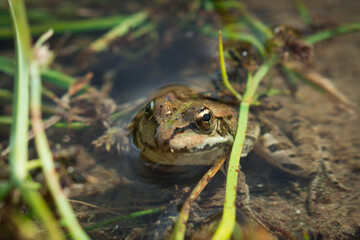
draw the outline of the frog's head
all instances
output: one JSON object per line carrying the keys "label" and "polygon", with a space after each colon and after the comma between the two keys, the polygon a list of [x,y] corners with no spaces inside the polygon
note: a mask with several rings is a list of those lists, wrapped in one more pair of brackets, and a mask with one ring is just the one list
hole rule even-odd
{"label": "frog's head", "polygon": [[231,107],[219,102],[205,99],[191,97],[180,97],[173,93],[168,94],[152,99],[137,115],[133,121],[133,132],[132,132],[134,144],[138,147],[145,158],[156,163],[174,165],[210,165],[226,154],[233,141],[237,120],[237,111]]}

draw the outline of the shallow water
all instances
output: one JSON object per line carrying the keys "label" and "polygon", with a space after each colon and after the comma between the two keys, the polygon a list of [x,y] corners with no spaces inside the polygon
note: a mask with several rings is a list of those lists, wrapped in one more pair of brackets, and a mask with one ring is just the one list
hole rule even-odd
{"label": "shallow water", "polygon": [[[324,183],[318,194],[318,207],[314,216],[310,216],[306,208],[309,181],[289,175],[275,168],[253,154],[240,161],[250,189],[251,206],[256,215],[273,226],[273,233],[282,239],[285,236],[278,232],[299,233],[307,230],[311,236],[328,239],[356,239],[359,230],[358,219],[360,219],[360,203],[357,197],[360,191],[358,183],[360,129],[357,123],[360,99],[358,94],[359,84],[357,80],[360,72],[358,67],[360,56],[360,34],[356,33],[331,40],[316,46],[314,64],[320,72],[331,78],[340,91],[344,92],[354,103],[356,115],[350,116],[339,109],[331,102],[307,85],[300,84],[297,100],[282,95],[271,99],[283,105],[282,109],[274,114],[274,121],[284,129],[289,129],[288,118],[295,113],[308,118],[319,128],[320,134],[330,142],[332,166],[335,173],[345,185],[351,187],[351,192],[340,191]],[[79,192],[73,191],[73,197],[118,211],[125,214],[137,210],[160,206],[169,203],[168,212],[112,225],[103,232],[94,232],[90,235],[96,238],[113,236],[117,237],[132,236],[161,236],[166,228],[173,225],[169,217],[177,214],[177,206],[184,198],[183,192],[194,186],[204,169],[199,169],[199,175],[194,174],[195,178],[186,180],[180,179],[178,173],[165,174],[157,179],[147,179],[147,168],[140,170],[131,158],[137,158],[136,152],[125,160],[115,153],[109,154],[101,152],[93,156],[98,165],[88,174],[96,176],[99,182],[95,185],[86,186]],[[109,58],[115,63],[115,85],[112,95],[119,102],[128,101],[143,96],[149,96],[152,91],[162,85],[180,82],[191,82],[201,86],[206,86],[213,70],[212,66],[216,60],[216,40],[197,36],[195,29],[194,37],[188,38],[183,36],[175,40],[164,49],[160,49],[156,55],[128,63],[123,58],[119,62],[106,55],[99,56],[99,61],[95,62],[96,68],[95,76],[100,76],[109,69],[97,65]],[[303,27],[292,3],[287,1],[255,2],[248,1],[248,8],[269,25],[288,24],[301,28]],[[319,14],[340,23],[359,21],[358,12],[354,9],[360,4],[355,1],[325,1],[311,2],[306,3],[314,17]],[[190,222],[195,225],[204,219],[221,211],[224,179],[224,175],[218,174],[207,189],[201,196],[197,211],[190,218]],[[275,87],[283,88],[281,78],[273,76]],[[105,214],[96,214],[94,219],[104,218]],[[130,230],[135,228],[139,231],[136,234]],[[87,70],[94,70],[91,65]],[[170,203],[175,200],[175,204]]]}
{"label": "shallow water", "polygon": [[[255,214],[270,224],[289,233],[311,232],[313,236],[325,239],[357,239],[360,235],[360,184],[360,129],[359,125],[360,101],[359,89],[360,63],[360,33],[355,33],[330,40],[315,46],[315,57],[313,63],[318,71],[332,79],[337,88],[353,102],[355,115],[349,115],[308,85],[300,84],[296,99],[285,96],[272,96],[271,101],[282,104],[283,108],[274,113],[273,120],[287,132],[290,116],[296,114],[309,118],[319,130],[320,135],[328,141],[331,149],[331,164],[336,176],[352,190],[348,192],[340,191],[324,183],[319,192],[317,209],[314,215],[310,216],[306,208],[309,181],[289,175],[275,168],[254,154],[240,161],[250,189],[251,206]],[[77,155],[82,169],[93,181],[71,185],[71,198],[93,204],[121,214],[128,214],[139,210],[167,206],[167,210],[162,213],[116,223],[90,233],[93,239],[149,238],[159,238],[172,223],[171,218],[175,216],[189,189],[193,187],[205,171],[206,167],[190,168],[192,172],[185,176],[181,171],[165,173],[155,167],[150,174],[139,157],[138,151],[132,146],[126,154],[120,155],[114,149],[109,153],[102,149],[96,149],[90,144],[100,134],[82,132],[81,144],[85,153]],[[110,95],[119,104],[132,101],[144,96],[148,97],[155,89],[166,84],[181,83],[190,83],[207,88],[216,68],[217,60],[217,39],[200,35],[196,26],[189,30],[178,29],[175,19],[180,17],[165,14],[158,20],[162,27],[158,45],[146,55],[137,59],[127,59],[121,51],[127,48],[127,42],[119,42],[114,48],[87,59],[82,67],[73,67],[75,56],[62,54],[57,59],[70,73],[79,74],[90,72],[94,73],[93,83],[99,87],[108,76],[114,82]],[[269,26],[279,24],[291,25],[301,29],[304,27],[291,1],[276,0],[274,1],[244,1],[250,11]],[[327,1],[304,1],[313,17],[340,24],[359,21],[360,2],[355,0],[351,1],[331,0]],[[223,189],[225,178],[220,172],[201,196],[189,220],[195,229],[200,222],[221,212]],[[115,216],[108,212],[80,204],[74,204],[75,209],[84,225],[89,225]],[[278,75],[271,76],[275,88],[284,89],[284,84]],[[80,41],[87,41],[86,36],[79,39],[73,36],[64,48],[66,49]],[[141,9],[141,4],[134,4],[131,9],[135,11]],[[274,228],[273,233],[280,238],[286,238]],[[135,112],[131,112],[124,121],[129,122]],[[77,138],[74,133],[72,143]]]}

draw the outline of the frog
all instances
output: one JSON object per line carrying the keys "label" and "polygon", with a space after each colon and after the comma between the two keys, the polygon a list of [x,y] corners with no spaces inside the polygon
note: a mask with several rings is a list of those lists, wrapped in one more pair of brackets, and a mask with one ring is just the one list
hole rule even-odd
{"label": "frog", "polygon": [[[133,145],[137,147],[143,160],[151,163],[169,166],[192,166],[199,165],[208,166],[212,165],[224,156],[228,156],[232,147],[235,137],[239,114],[238,105],[201,92],[197,89],[181,85],[171,85],[156,91],[151,98],[137,113],[133,118],[128,129]],[[277,168],[292,175],[304,178],[311,179],[309,198],[309,213],[314,212],[316,201],[316,185],[321,174],[325,174],[332,184],[343,190],[348,190],[336,177],[330,167],[327,155],[323,153],[326,147],[322,143],[315,127],[306,118],[299,116],[294,116],[291,121],[292,128],[291,137],[287,136],[280,127],[270,121],[266,115],[261,112],[249,113],[246,135],[240,158],[246,157],[249,153],[253,152]],[[239,201],[238,205],[244,210],[245,214],[254,219],[260,225],[264,226],[253,213],[249,205],[249,189],[243,173],[239,168],[238,189]]]}
{"label": "frog", "polygon": [[[130,130],[134,144],[140,151],[143,158],[152,162],[165,165],[187,166],[192,165],[212,165],[229,151],[235,136],[237,121],[237,110],[233,107],[214,100],[203,97],[192,89],[184,86],[172,86],[160,90],[155,97],[144,106],[133,119]],[[249,131],[259,131],[258,127],[254,125],[254,128],[249,127]],[[249,148],[253,144],[249,143]]]}
{"label": "frog", "polygon": [[[238,106],[226,103],[214,98],[199,93],[187,86],[172,86],[161,89],[135,116],[130,126],[130,131],[134,145],[139,149],[143,157],[152,162],[167,165],[211,165],[229,152],[234,141],[238,118]],[[311,178],[315,176],[322,157],[321,153],[320,138],[312,124],[303,117],[294,117],[291,122],[293,131],[291,139],[277,126],[261,114],[255,115],[250,113],[241,157],[246,157],[252,150],[277,168],[294,175],[306,178]]]}
{"label": "frog", "polygon": [[[157,92],[147,104],[133,118],[130,129],[133,143],[140,151],[143,158],[151,162],[164,165],[190,166],[195,165],[211,165],[230,152],[235,136],[239,113],[237,104],[229,104],[218,99],[198,92],[188,86],[171,86],[164,88]],[[343,190],[348,190],[336,177],[330,167],[326,147],[322,142],[315,126],[307,118],[300,116],[294,116],[290,122],[292,130],[290,138],[282,131],[280,127],[270,121],[266,115],[261,113],[255,114],[250,113],[241,157],[245,157],[252,151],[275,167],[292,175],[317,181],[320,173],[324,173],[333,185]],[[310,192],[309,198],[314,200],[315,192]],[[314,206],[310,206],[309,212],[313,211]],[[247,189],[246,183],[240,185]],[[312,185],[310,189],[316,189]]]}

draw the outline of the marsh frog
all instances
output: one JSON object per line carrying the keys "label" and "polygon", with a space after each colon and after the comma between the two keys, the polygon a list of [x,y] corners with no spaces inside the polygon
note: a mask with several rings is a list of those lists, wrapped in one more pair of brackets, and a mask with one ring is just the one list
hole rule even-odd
{"label": "marsh frog", "polygon": [[[159,90],[156,95],[135,117],[132,122],[131,131],[134,144],[140,149],[141,153],[146,159],[155,163],[170,165],[212,165],[229,151],[234,139],[236,129],[238,112],[235,107],[224,104],[220,102],[205,98],[188,87],[182,86],[174,86]],[[259,132],[259,126],[252,123],[248,130]],[[251,149],[253,144],[247,141],[248,148]]]}
{"label": "marsh frog", "polygon": [[[211,165],[230,152],[233,143],[237,126],[238,112],[238,106],[228,104],[200,93],[186,86],[171,86],[159,90],[147,104],[137,114],[133,119],[130,127],[133,143],[140,150],[142,157],[151,162],[166,165]],[[292,130],[290,138],[277,126],[267,119],[264,113],[254,115],[250,113],[246,135],[241,157],[246,157],[251,150],[279,169],[296,176],[313,179],[310,189],[309,198],[309,212],[314,211],[316,189],[319,173],[324,173],[332,184],[344,190],[348,190],[337,179],[330,168],[324,145],[315,128],[307,119],[300,117],[294,117],[291,121]],[[242,205],[250,212],[248,205],[248,188],[241,170],[238,184],[244,196]]]}
{"label": "marsh frog", "polygon": [[[230,152],[235,137],[238,115],[238,106],[227,103],[200,93],[190,87],[177,85],[163,88],[156,92],[151,99],[134,117],[129,127],[129,131],[134,145],[139,149],[142,159],[161,165],[176,165],[181,166],[204,165],[211,165]],[[314,127],[305,118],[295,117],[291,120],[292,132],[289,138],[280,128],[269,121],[265,114],[261,113],[255,114],[250,114],[249,117],[246,135],[241,157],[247,156],[250,151],[254,151],[258,155],[276,167],[288,173],[301,177],[313,179],[309,196],[310,211],[313,211],[316,194],[316,185],[320,171],[325,174],[331,182],[340,188],[346,189],[336,178],[330,168],[326,156],[323,152],[326,146],[321,144],[321,140]],[[249,193],[244,174],[239,170],[238,190],[241,196],[241,205],[249,214],[253,216],[248,204],[249,198]]]}
{"label": "marsh frog", "polygon": [[[220,158],[229,152],[235,136],[238,116],[238,107],[203,95],[186,86],[171,86],[160,90],[156,94],[133,119],[130,128],[133,142],[139,149],[143,157],[152,162],[168,165],[212,165]],[[306,119],[299,117],[293,118],[291,122],[293,128],[291,139],[284,134],[279,127],[275,125],[263,115],[259,114],[256,116],[250,113],[246,135],[241,157],[245,157],[252,150],[277,167],[289,173],[303,177],[311,178],[316,175],[322,155],[322,149],[320,137],[316,134],[316,130]]]}

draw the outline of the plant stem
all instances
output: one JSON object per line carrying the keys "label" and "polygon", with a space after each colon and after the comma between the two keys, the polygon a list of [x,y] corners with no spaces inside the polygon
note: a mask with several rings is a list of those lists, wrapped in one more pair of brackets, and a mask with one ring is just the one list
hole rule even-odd
{"label": "plant stem", "polygon": [[233,231],[235,225],[236,215],[236,210],[235,205],[237,184],[238,172],[240,166],[239,162],[243,145],[244,143],[247,126],[247,120],[249,109],[249,105],[247,102],[243,101],[240,108],[239,115],[239,122],[238,127],[236,133],[236,137],[234,141],[233,146],[230,157],[229,168],[228,167],[227,177],[225,199],[223,214],[222,218],[218,227],[212,239],[215,240],[225,239],[229,239]]}
{"label": "plant stem", "polygon": [[134,218],[157,213],[164,209],[162,208],[154,208],[156,209],[152,209],[144,210],[132,213],[128,215],[123,216],[119,216],[102,222],[85,228],[86,231],[90,231],[96,229],[110,224],[114,222],[126,220]]}
{"label": "plant stem", "polygon": [[[253,35],[245,33],[239,33],[235,31],[225,30],[223,31],[222,32],[222,36],[226,39],[234,40],[248,43],[255,47],[255,48],[261,57],[264,58],[266,54],[266,50],[264,47],[263,43],[262,43]],[[201,29],[202,33],[212,37],[214,36],[218,36],[218,32],[212,30],[210,26],[204,25]]]}
{"label": "plant stem", "polygon": [[273,36],[273,34],[269,28],[260,21],[258,20],[253,16],[249,13],[246,7],[242,2],[238,1],[216,1],[214,6],[224,9],[238,9],[242,15],[243,19],[243,20],[259,37],[263,42],[267,39],[271,39]]}
{"label": "plant stem", "polygon": [[[64,33],[66,31],[71,31],[75,33],[88,32],[94,31],[105,30],[110,28],[118,24],[122,21],[127,18],[127,16],[121,15],[112,16],[107,18],[102,18],[79,20],[67,21],[47,23],[36,25],[31,25],[31,35],[36,36],[40,35],[50,29],[53,29],[56,34]],[[2,27],[4,28],[0,28],[0,39],[4,39],[13,37],[13,29]]]}
{"label": "plant stem", "polygon": [[353,32],[358,31],[360,30],[360,22],[356,22],[354,23],[348,24],[337,27],[333,29],[331,29],[325,30],[303,38],[304,41],[309,44],[314,44],[318,42],[323,41],[330,38],[340,35],[341,35]]}
{"label": "plant stem", "polygon": [[[65,90],[68,90],[69,86],[76,81],[76,78],[70,76],[58,71],[49,69],[42,69],[41,72],[41,77],[45,79],[46,81],[59,87]],[[0,70],[10,76],[14,76],[15,74],[15,61],[11,59],[4,57],[0,57]]]}
{"label": "plant stem", "polygon": [[222,77],[223,83],[228,90],[235,96],[240,100],[242,99],[241,95],[235,90],[229,81],[228,78],[226,70],[225,62],[224,57],[223,48],[221,31],[219,31],[219,49],[220,65]]}
{"label": "plant stem", "polygon": [[15,42],[16,47],[17,69],[15,73],[13,108],[13,122],[11,127],[10,146],[10,159],[11,177],[16,186],[20,186],[26,179],[27,173],[26,163],[28,158],[28,145],[27,141],[28,129],[29,101],[29,70],[28,65],[30,58],[31,41],[27,23],[25,6],[23,1],[15,1],[9,0],[9,7],[12,19],[13,27],[16,35]]}
{"label": "plant stem", "polygon": [[[71,129],[76,130],[80,130],[92,127],[81,122],[57,122],[52,125],[51,126],[55,128]],[[13,121],[12,117],[8,116],[1,116],[0,114],[0,125],[11,125]],[[48,119],[43,122],[45,123],[50,119]]]}
{"label": "plant stem", "polygon": [[89,239],[87,235],[81,227],[76,218],[66,197],[59,184],[50,148],[42,125],[41,116],[41,87],[40,68],[36,59],[31,62],[30,70],[31,84],[31,112],[33,132],[34,132],[37,152],[41,161],[45,178],[60,214],[64,221],[71,235],[75,239]]}
{"label": "plant stem", "polygon": [[17,68],[15,72],[14,95],[13,105],[14,111],[10,139],[10,157],[11,179],[15,186],[20,190],[22,195],[36,215],[44,224],[51,239],[62,239],[56,220],[52,215],[49,209],[40,195],[30,187],[31,182],[27,181],[28,169],[27,170],[28,152],[28,133],[29,97],[29,64],[31,57],[31,41],[29,32],[29,28],[26,16],[25,3],[21,0],[14,1],[9,0],[9,10],[11,15],[15,37]]}
{"label": "plant stem", "polygon": [[237,130],[231,153],[230,158],[227,176],[225,200],[223,215],[219,225],[213,237],[214,240],[223,239],[229,239],[234,229],[236,217],[236,209],[235,204],[237,189],[237,184],[238,172],[240,169],[240,164],[239,164],[241,153],[243,146],[247,127],[249,108],[259,84],[263,78],[275,63],[277,59],[276,57],[272,57],[261,65],[253,77],[249,72],[246,90],[242,101],[240,107]]}
{"label": "plant stem", "polygon": [[0,183],[0,202],[2,202],[7,195],[8,197],[8,195],[12,188],[12,186],[11,182],[5,182],[7,181]]}
{"label": "plant stem", "polygon": [[305,5],[302,1],[303,0],[294,0],[295,5],[304,23],[308,26],[311,24],[311,20],[309,14]]}
{"label": "plant stem", "polygon": [[31,210],[41,221],[44,225],[47,230],[50,239],[59,240],[60,240],[64,239],[62,235],[61,231],[56,220],[52,214],[44,199],[42,197],[38,192],[25,184],[24,183],[25,186],[22,185],[20,188],[22,195],[26,202],[28,202],[31,208]]}
{"label": "plant stem", "polygon": [[90,45],[88,49],[91,51],[95,52],[99,52],[107,48],[109,44],[110,43],[115,39],[124,35],[132,28],[133,28],[141,24],[146,20],[148,16],[147,12],[141,12],[134,14],[125,18],[104,35],[100,38],[91,44]]}

